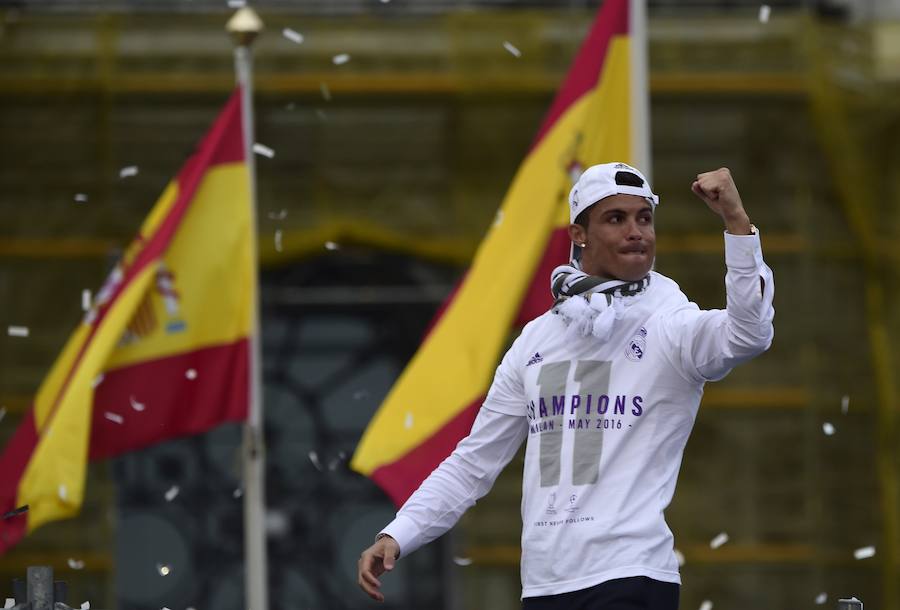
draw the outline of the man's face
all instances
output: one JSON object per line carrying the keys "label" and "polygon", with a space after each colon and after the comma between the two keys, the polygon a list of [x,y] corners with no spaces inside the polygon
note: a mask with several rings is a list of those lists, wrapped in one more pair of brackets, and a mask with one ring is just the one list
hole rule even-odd
{"label": "man's face", "polygon": [[629,281],[639,280],[649,273],[655,257],[655,236],[653,210],[647,200],[640,196],[617,194],[603,199],[588,209],[589,219],[587,230],[578,225],[570,225],[570,235],[577,244],[585,243],[585,247],[581,249],[581,268],[588,274]]}

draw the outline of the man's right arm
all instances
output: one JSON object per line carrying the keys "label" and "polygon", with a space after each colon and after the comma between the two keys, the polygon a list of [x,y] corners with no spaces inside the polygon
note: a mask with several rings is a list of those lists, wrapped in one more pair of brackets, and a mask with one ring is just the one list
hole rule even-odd
{"label": "man's right arm", "polygon": [[516,453],[527,434],[526,418],[497,412],[487,407],[481,407],[470,434],[462,440],[452,454],[439,465],[402,507],[394,520],[381,531],[396,540],[400,548],[400,555],[406,555],[437,538],[450,529],[468,508],[489,491],[499,474]]}
{"label": "man's right arm", "polygon": [[460,442],[454,452],[438,466],[401,508],[396,517],[379,535],[375,543],[363,552],[358,563],[358,585],[373,599],[383,602],[384,597],[380,590],[379,576],[393,569],[396,560],[445,533],[457,522],[461,515],[491,488],[498,475],[515,454],[527,434],[527,425],[525,416],[501,413],[484,406],[480,410],[470,434]]}

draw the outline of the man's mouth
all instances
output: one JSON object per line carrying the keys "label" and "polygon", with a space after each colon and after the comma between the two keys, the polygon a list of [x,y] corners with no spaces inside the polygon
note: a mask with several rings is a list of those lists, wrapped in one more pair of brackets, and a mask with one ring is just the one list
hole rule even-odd
{"label": "man's mouth", "polygon": [[645,246],[630,246],[620,250],[620,253],[625,254],[630,254],[634,253],[641,254],[645,254],[647,250]]}

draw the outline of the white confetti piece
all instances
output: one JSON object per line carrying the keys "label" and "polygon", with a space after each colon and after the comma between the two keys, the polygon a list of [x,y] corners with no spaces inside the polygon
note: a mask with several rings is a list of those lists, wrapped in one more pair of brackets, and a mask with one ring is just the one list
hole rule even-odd
{"label": "white confetti piece", "polygon": [[172,502],[176,498],[180,491],[179,486],[174,485],[168,489],[165,493],[165,500],[168,502]]}
{"label": "white confetti piece", "polygon": [[123,424],[124,419],[121,415],[111,412],[107,411],[103,414],[105,418],[110,421],[117,424]]}
{"label": "white confetti piece", "polygon": [[139,172],[138,166],[127,166],[120,169],[119,174],[119,178],[124,178],[136,176]]}
{"label": "white confetti piece", "polygon": [[331,101],[332,97],[330,89],[327,83],[321,82],[320,87],[321,95],[325,101]]}
{"label": "white confetti piece", "polygon": [[233,491],[232,495],[235,499],[239,498],[243,496],[243,489],[239,488],[237,488]]}
{"label": "white confetti piece", "polygon": [[507,41],[503,41],[503,47],[511,54],[517,58],[521,57],[521,51],[511,43]]}
{"label": "white confetti piece", "polygon": [[406,429],[411,429],[413,425],[413,415],[411,412],[407,412],[405,418],[404,425]]}
{"label": "white confetti piece", "polygon": [[699,610],[712,610],[713,606],[713,603],[709,600],[704,600],[701,604]]}
{"label": "white confetti piece", "polygon": [[29,337],[29,328],[22,326],[8,326],[8,335],[12,337]]}
{"label": "white confetti piece", "polygon": [[283,37],[294,43],[298,44],[302,44],[304,40],[304,35],[290,28],[283,28],[282,33]]}
{"label": "white confetti piece", "polygon": [[323,471],[322,465],[320,461],[316,451],[310,451],[308,455],[311,462],[319,471]]}
{"label": "white confetti piece", "polygon": [[493,224],[494,227],[497,227],[501,225],[503,221],[504,216],[503,211],[502,209],[499,209],[496,214]]}
{"label": "white confetti piece", "polygon": [[381,0],[379,1],[383,4],[386,4],[390,2],[390,0]]}
{"label": "white confetti piece", "polygon": [[5,609],[12,608],[15,604],[15,599],[13,598],[5,598],[4,610]]}
{"label": "white confetti piece", "polygon": [[138,401],[132,396],[129,397],[131,407],[136,411],[140,412],[144,411],[146,406],[145,404]]}
{"label": "white confetti piece", "polygon": [[275,248],[277,252],[282,252],[282,230],[276,230],[274,236]]}
{"label": "white confetti piece", "polygon": [[90,610],[90,602],[88,601],[86,601],[81,604],[81,610]]}
{"label": "white confetti piece", "polygon": [[92,295],[90,289],[82,289],[81,302],[82,310],[86,312],[90,309],[91,305]]}
{"label": "white confetti piece", "polygon": [[103,381],[106,375],[102,373],[96,377],[92,382],[92,387],[95,388],[99,386]]}
{"label": "white confetti piece", "polygon": [[168,576],[171,572],[171,567],[165,564],[157,564],[157,569],[158,573],[162,576]]}
{"label": "white confetti piece", "polygon": [[841,404],[841,408],[842,414],[846,415],[848,413],[850,400],[849,395],[844,395],[842,398]]}
{"label": "white confetti piece", "polygon": [[282,209],[277,212],[268,212],[268,218],[274,220],[284,220],[287,215],[287,209]]}
{"label": "white confetti piece", "polygon": [[834,435],[835,431],[835,427],[829,422],[824,422],[822,426],[824,434],[828,436]]}
{"label": "white confetti piece", "polygon": [[347,63],[351,58],[350,54],[344,53],[336,55],[332,58],[333,65],[342,65]]}
{"label": "white confetti piece", "polygon": [[826,603],[827,601],[827,593],[823,592],[822,592],[817,595],[815,599],[815,603],[818,605],[822,605]]}
{"label": "white confetti piece", "polygon": [[67,498],[67,489],[65,485],[64,484],[60,484],[58,488],[58,496],[61,500],[65,501]]}
{"label": "white confetti piece", "polygon": [[78,203],[83,203],[88,201],[88,195],[83,193],[77,193],[74,197],[74,201]]}
{"label": "white confetti piece", "polygon": [[69,567],[74,570],[82,570],[85,566],[85,562],[82,560],[78,560],[70,557],[67,561]]}
{"label": "white confetti piece", "polygon": [[339,245],[335,242],[331,241],[326,241],[325,244],[325,248],[328,250],[333,251],[339,249]]}
{"label": "white confetti piece", "polygon": [[865,547],[859,548],[854,551],[854,555],[855,559],[859,560],[873,557],[876,554],[876,550],[875,546],[869,546]]}
{"label": "white confetti piece", "polygon": [[226,5],[230,8],[242,8],[246,6],[246,0],[228,0]]}
{"label": "white confetti piece", "polygon": [[760,22],[764,24],[768,23],[771,11],[770,6],[765,4],[760,6],[758,18]]}
{"label": "white confetti piece", "polygon": [[190,380],[193,380],[197,378],[197,371],[194,369],[188,369],[185,374],[186,378]]}
{"label": "white confetti piece", "polygon": [[685,565],[685,558],[682,552],[681,553],[678,549],[674,549],[674,553],[678,564],[681,567]]}
{"label": "white confetti piece", "polygon": [[717,549],[723,545],[728,542],[729,538],[728,533],[722,532],[712,539],[709,544],[711,549]]}
{"label": "white confetti piece", "polygon": [[275,154],[274,150],[269,147],[264,145],[260,143],[254,143],[253,148],[253,152],[262,156],[269,158],[274,158]]}
{"label": "white confetti piece", "polygon": [[453,558],[453,562],[457,565],[465,567],[471,565],[473,562],[472,558],[455,556]]}

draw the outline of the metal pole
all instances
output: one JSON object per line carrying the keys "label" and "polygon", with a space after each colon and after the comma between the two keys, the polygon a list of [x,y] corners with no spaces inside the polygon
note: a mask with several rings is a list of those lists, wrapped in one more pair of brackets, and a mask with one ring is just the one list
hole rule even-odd
{"label": "metal pole", "polygon": [[632,163],[652,182],[651,132],[649,102],[648,67],[648,45],[646,0],[629,0],[630,65],[631,149]]}
{"label": "metal pole", "polygon": [[245,162],[249,171],[252,263],[252,284],[254,288],[254,307],[251,339],[251,360],[248,419],[245,424],[243,439],[245,562],[247,610],[268,610],[267,567],[265,520],[265,451],[263,431],[263,413],[261,373],[261,353],[257,234],[256,171],[253,149],[254,133],[252,54],[250,46],[264,25],[252,9],[246,7],[239,10],[229,21],[227,27],[236,43],[234,53],[237,84],[241,87],[242,116]]}

